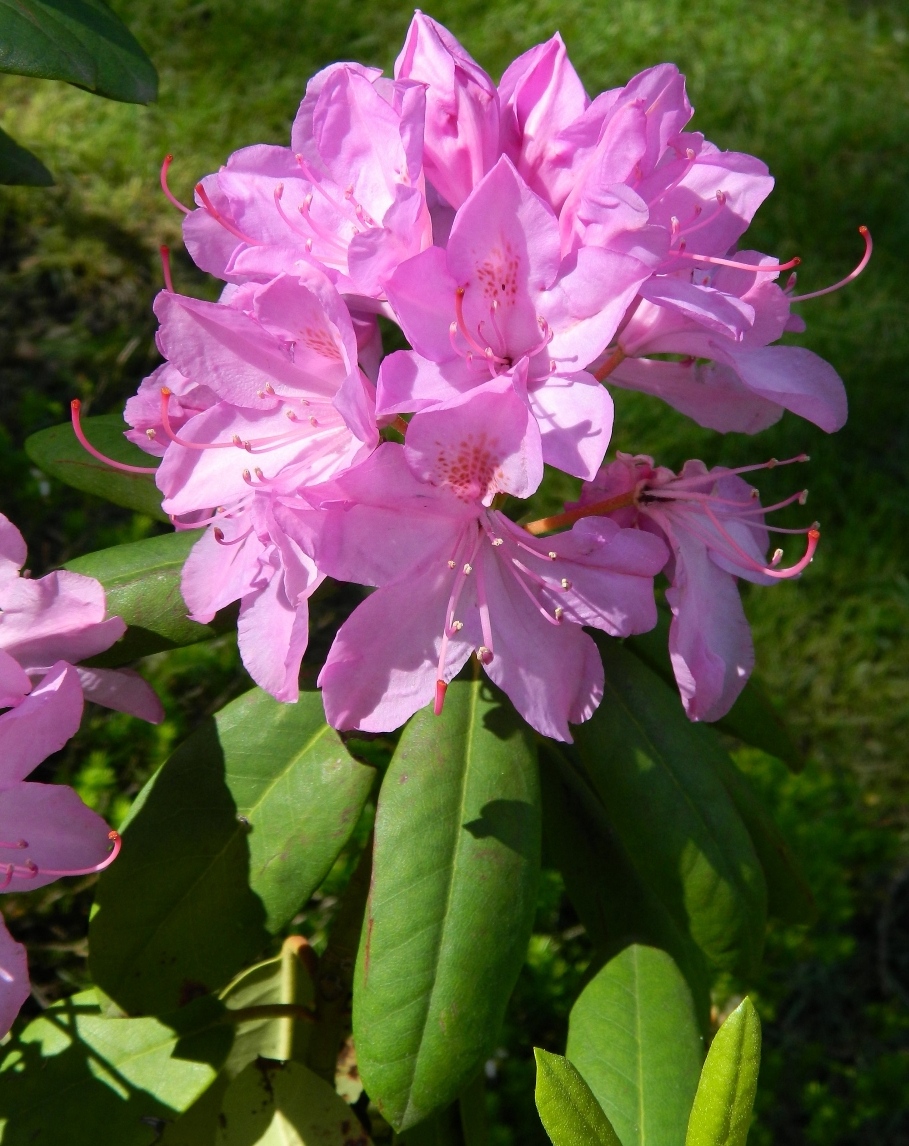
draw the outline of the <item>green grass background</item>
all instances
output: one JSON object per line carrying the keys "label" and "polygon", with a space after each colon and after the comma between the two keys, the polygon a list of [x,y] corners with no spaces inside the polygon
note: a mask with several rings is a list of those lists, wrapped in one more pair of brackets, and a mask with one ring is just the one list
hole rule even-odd
{"label": "green grass background", "polygon": [[[876,249],[869,271],[846,291],[801,306],[809,331],[797,339],[833,362],[846,380],[852,414],[846,428],[832,438],[791,416],[755,439],[704,432],[652,400],[619,392],[616,444],[675,466],[691,455],[732,465],[808,451],[811,465],[768,474],[762,485],[770,497],[806,484],[824,533],[817,559],[800,582],[747,593],[761,676],[785,711],[810,763],[798,778],[756,752],[738,754],[806,863],[821,913],[815,928],[771,931],[764,976],[752,989],[767,1025],[755,1143],[909,1144],[909,885],[897,882],[907,861],[909,704],[909,522],[909,403],[905,394],[909,353],[909,7],[895,0],[616,0],[611,4],[445,0],[430,9],[496,77],[513,56],[559,29],[590,93],[624,82],[637,70],[668,58],[686,73],[698,128],[720,146],[756,153],[769,164],[778,184],[754,224],[750,244],[784,258],[801,255],[800,289],[813,290],[841,277],[861,254],[858,223],[871,227]],[[162,154],[174,152],[171,186],[188,202],[194,182],[248,142],[284,143],[308,75],[331,60],[353,58],[390,67],[411,15],[408,6],[372,0],[122,0],[115,4],[161,72],[160,101],[149,109],[109,103],[64,85],[0,76],[0,125],[39,155],[58,177],[53,190],[0,189],[0,507],[23,527],[36,573],[90,549],[147,535],[154,523],[51,485],[31,468],[20,446],[27,433],[65,419],[68,399],[79,395],[96,413],[117,410],[157,361],[150,302],[159,285],[157,244],[174,246],[177,289],[213,297],[215,290],[180,252],[179,218],[157,189]],[[245,686],[233,645],[226,641],[151,661],[146,669],[168,698],[168,722],[154,731],[96,713],[55,769],[115,822],[148,772],[194,722]],[[497,1144],[545,1142],[531,1104],[530,1041],[560,1051],[566,1012],[584,967],[585,951],[552,876],[541,897],[539,926],[503,1038],[490,1090]],[[45,1001],[83,981],[81,923],[91,898],[88,884],[6,899],[13,929],[33,944],[38,994]]]}

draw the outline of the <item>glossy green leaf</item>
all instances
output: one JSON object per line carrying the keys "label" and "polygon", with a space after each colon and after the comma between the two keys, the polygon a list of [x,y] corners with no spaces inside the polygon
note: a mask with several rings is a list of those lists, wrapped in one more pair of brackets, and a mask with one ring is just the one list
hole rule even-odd
{"label": "glossy green leaf", "polygon": [[0,0],[0,71],[65,81],[111,99],[127,102],[148,103],[157,96],[157,74],[150,60],[126,27],[102,0]]}
{"label": "glossy green leaf", "polygon": [[219,616],[212,624],[205,625],[189,620],[180,587],[182,569],[192,547],[201,536],[197,530],[171,533],[91,553],[68,562],[64,568],[99,580],[106,591],[108,615],[120,616],[129,626],[128,632],[115,646],[91,662],[100,667],[115,667],[149,654],[191,644],[215,636],[228,626]]}
{"label": "glossy green leaf", "polygon": [[289,919],[319,885],[353,831],[373,781],[373,770],[354,761],[325,721],[319,693],[303,692],[297,704],[281,704],[256,688],[226,706],[181,745],[141,791],[124,825],[122,854],[100,879],[90,931],[92,971],[97,984],[129,1013],[162,1012],[199,993],[220,989]]}
{"label": "glossy green leaf", "polygon": [[[162,495],[155,485],[154,474],[128,473],[107,465],[87,452],[77,440],[70,424],[66,423],[39,431],[27,438],[24,447],[29,458],[46,473],[70,486],[127,508],[140,512],[169,523],[168,515],[161,509]],[[87,438],[101,453],[117,461],[136,466],[147,467],[155,465],[157,461],[122,436],[127,427],[118,415],[102,415],[81,420]]]}
{"label": "glossy green leaf", "polygon": [[464,1137],[459,1112],[459,1104],[455,1103],[445,1109],[409,1128],[394,1137],[394,1146],[469,1146]]}
{"label": "glossy green leaf", "polygon": [[534,1047],[536,1063],[536,1077],[535,1100],[540,1118],[554,1146],[623,1146],[609,1120],[582,1076],[567,1058]]}
{"label": "glossy green leaf", "polygon": [[540,810],[536,755],[529,731],[504,697],[483,680],[456,680],[449,688],[442,717],[434,717],[430,709],[419,712],[405,729],[382,786],[376,819],[373,878],[355,977],[353,1019],[358,1061],[366,1089],[388,1121],[402,1131],[451,1103],[493,1050],[507,1002],[525,956],[533,920],[539,863]]}
{"label": "glossy green leaf", "polygon": [[578,751],[615,834],[643,884],[673,913],[678,927],[686,931],[714,967],[750,974],[760,961],[766,918],[766,887],[762,871],[747,831],[724,786],[703,759],[703,738],[687,719],[673,690],[620,643],[604,638],[599,641],[606,676],[604,698],[593,717],[575,730]]}
{"label": "glossy green leaf", "polygon": [[703,757],[722,782],[747,828],[764,873],[768,891],[768,912],[787,923],[809,923],[815,918],[816,910],[813,894],[799,865],[769,812],[748,780],[722,748],[708,726],[696,726],[703,742]]}
{"label": "glossy green leaf", "polygon": [[300,1064],[292,1062],[282,1064],[262,1062],[248,1066],[229,1086],[223,1100],[218,1134],[216,1140],[217,1146],[370,1146],[370,1142],[353,1112],[334,1091],[330,1085]]}
{"label": "glossy green leaf", "polygon": [[701,1075],[689,1120],[685,1146],[744,1146],[748,1135],[759,1072],[761,1052],[761,1030],[759,1017],[747,996],[739,1006],[725,1021],[713,1040]]}
{"label": "glossy green leaf", "polygon": [[638,945],[628,947],[599,971],[583,990],[571,1011],[566,1055],[585,1079],[624,1146],[683,1146],[687,1121],[698,1082],[702,1058],[702,1041],[698,1033],[692,999],[684,979],[668,953]]}
{"label": "glossy green leaf", "polygon": [[54,183],[52,174],[37,157],[21,146],[7,134],[0,129],[0,184],[9,185],[50,186]]}
{"label": "glossy green leaf", "polygon": [[544,847],[548,862],[556,866],[564,879],[566,891],[595,949],[595,966],[632,943],[641,943],[667,950],[684,974],[692,993],[701,1029],[706,1031],[709,1025],[711,979],[704,955],[692,940],[685,925],[678,923],[678,915],[642,882],[614,834],[602,803],[584,778],[569,747],[549,743],[541,759],[541,787],[543,795]]}
{"label": "glossy green leaf", "polygon": [[222,1020],[223,1007],[214,999],[200,999],[159,1020],[151,1018],[109,1018],[101,1016],[91,991],[51,1007],[8,1044],[0,1075],[0,1122],[4,1146],[33,1146],[37,1143],[95,1146],[103,1142],[126,1146],[149,1146],[156,1141],[156,1126],[187,1109],[214,1079],[230,1048],[233,1031]]}
{"label": "glossy green leaf", "polygon": [[[745,686],[730,711],[714,726],[746,743],[782,760],[794,771],[800,771],[804,765],[804,759],[781,717],[757,680],[752,676]],[[676,686],[669,654],[668,641],[671,618],[667,610],[660,609],[657,627],[650,631],[629,639],[624,643],[675,690]]]}
{"label": "glossy green leaf", "polygon": [[231,1080],[227,1074],[222,1072],[215,1081],[189,1109],[173,1122],[169,1122],[163,1129],[160,1139],[153,1142],[153,1146],[217,1146],[217,1139],[222,1101]]}
{"label": "glossy green leaf", "polygon": [[[285,941],[281,954],[245,970],[221,992],[220,996],[228,1011],[270,1004],[300,1004],[312,1008],[315,991],[313,982],[294,948],[300,937],[294,936]],[[265,1018],[236,1023],[233,1045],[224,1068],[226,1074],[233,1078],[258,1057],[284,1061],[293,1057],[304,1062],[312,1024],[288,1018]]]}

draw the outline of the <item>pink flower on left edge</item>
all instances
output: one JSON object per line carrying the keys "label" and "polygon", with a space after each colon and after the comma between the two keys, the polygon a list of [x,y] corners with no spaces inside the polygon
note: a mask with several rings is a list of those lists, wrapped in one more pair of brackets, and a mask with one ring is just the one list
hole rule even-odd
{"label": "pink flower on left edge", "polygon": [[666,563],[666,547],[655,538],[605,522],[582,526],[552,543],[535,539],[490,506],[497,492],[527,497],[543,476],[539,432],[524,400],[505,375],[439,408],[416,415],[409,424],[406,447],[384,443],[362,466],[306,495],[316,507],[311,513],[278,506],[276,514],[287,532],[312,553],[319,568],[340,579],[379,586],[340,628],[319,679],[328,720],[336,727],[381,731],[394,729],[434,699],[440,711],[446,686],[474,652],[492,680],[506,692],[524,718],[542,734],[570,741],[569,723],[588,720],[602,698],[603,670],[595,644],[580,626],[592,625],[616,636],[645,631],[656,623],[652,576]]}
{"label": "pink flower on left edge", "polygon": [[78,682],[78,690],[50,685],[51,668],[64,661],[69,666],[105,651],[123,635],[127,627],[119,617],[106,618],[105,592],[97,580],[64,570],[53,572],[37,580],[19,575],[26,558],[26,547],[19,530],[0,513],[0,706],[9,708],[0,717],[0,755],[22,752],[23,776],[73,735],[81,720],[83,695],[101,705],[157,723],[164,719],[161,704],[151,687],[134,672],[75,666],[70,679]]}
{"label": "pink flower on left edge", "polygon": [[612,428],[612,399],[586,369],[613,337],[624,312],[650,271],[633,257],[591,248],[562,259],[557,222],[550,208],[527,187],[508,159],[502,158],[457,212],[446,250],[435,247],[402,264],[388,281],[386,294],[414,350],[390,354],[381,367],[377,390],[378,415],[431,409],[525,363],[527,400],[542,434],[543,460],[579,477],[592,478],[605,454]]}

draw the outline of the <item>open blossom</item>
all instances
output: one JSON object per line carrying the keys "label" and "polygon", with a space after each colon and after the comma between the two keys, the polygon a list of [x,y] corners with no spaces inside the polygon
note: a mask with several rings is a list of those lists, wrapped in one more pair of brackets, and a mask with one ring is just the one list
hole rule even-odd
{"label": "open blossom", "polygon": [[783,551],[779,550],[767,561],[768,537],[767,512],[804,499],[805,490],[772,507],[761,507],[758,491],[737,475],[763,466],[731,470],[720,466],[709,470],[701,461],[688,461],[678,476],[664,467],[655,467],[652,458],[619,454],[617,460],[604,467],[594,482],[584,485],[581,499],[565,516],[571,518],[599,510],[624,526],[640,528],[665,540],[672,554],[665,571],[671,584],[665,593],[673,615],[669,638],[671,662],[686,711],[691,719],[713,721],[726,714],[745,685],[754,665],[753,643],[735,580],[739,577],[762,585],[799,575],[811,561],[819,535],[816,527],[781,532],[808,533],[808,547],[803,557],[790,568],[778,568]]}
{"label": "open blossom", "polygon": [[150,435],[149,449],[164,454],[155,479],[164,496],[163,509],[178,517],[247,501],[253,485],[276,480],[305,484],[326,479],[369,451],[377,440],[371,385],[357,365],[357,340],[347,309],[324,275],[309,266],[299,276],[279,275],[266,285],[248,284],[234,290],[227,303],[208,303],[163,290],[155,305],[161,324],[157,340],[172,373],[154,375],[156,381],[177,380],[181,424],[171,420],[171,387],[160,386],[156,414],[146,385],[127,413],[136,429]]}
{"label": "open blossom", "polygon": [[649,271],[634,258],[586,248],[567,260],[561,257],[557,221],[548,206],[526,186],[508,159],[502,158],[457,212],[446,249],[435,247],[402,264],[388,282],[387,293],[399,322],[415,349],[388,356],[380,371],[376,406],[380,415],[429,409],[525,363],[528,400],[542,434],[544,460],[580,477],[593,477],[606,451],[612,426],[612,402],[602,386],[584,369],[610,341],[626,308]]}
{"label": "open blossom", "polygon": [[340,628],[319,679],[328,719],[336,727],[378,731],[394,729],[434,698],[440,712],[446,686],[473,653],[534,729],[558,739],[571,740],[567,723],[587,720],[602,698],[603,672],[596,646],[580,627],[591,624],[617,636],[646,630],[656,623],[652,578],[667,560],[662,542],[607,521],[585,522],[554,544],[535,540],[491,506],[496,494],[530,495],[542,475],[539,433],[523,399],[504,376],[439,408],[416,415],[409,425],[406,447],[386,443],[365,463],[321,489],[313,514],[283,508],[276,511],[286,530],[313,552],[318,568],[340,579],[379,586]]}
{"label": "open blossom", "polygon": [[[21,575],[20,570],[26,559],[26,545],[18,529],[0,513],[0,706],[8,709],[0,715],[0,748],[7,753],[17,743],[36,758],[31,767],[62,746],[74,733],[81,720],[83,695],[99,704],[156,723],[163,719],[163,710],[152,688],[133,671],[94,668],[76,664],[106,650],[126,632],[126,625],[119,617],[107,618],[104,588],[94,579],[62,569],[35,580]],[[52,671],[64,661],[71,670],[70,681],[78,682],[78,687],[58,685]]]}
{"label": "open blossom", "polygon": [[188,250],[201,268],[231,282],[262,281],[315,260],[324,267],[341,290],[366,302],[383,298],[383,280],[397,264],[432,243],[431,223],[424,194],[422,167],[424,87],[419,83],[384,80],[380,71],[355,64],[333,64],[311,79],[294,124],[290,148],[255,145],[234,153],[218,173],[206,177],[196,188],[197,209],[188,214],[183,229]]}

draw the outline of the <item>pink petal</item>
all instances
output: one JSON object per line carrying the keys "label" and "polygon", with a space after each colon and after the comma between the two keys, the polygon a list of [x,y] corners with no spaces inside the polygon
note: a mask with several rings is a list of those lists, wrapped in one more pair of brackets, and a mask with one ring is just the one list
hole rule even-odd
{"label": "pink petal", "polygon": [[524,362],[513,374],[502,375],[438,407],[415,414],[409,425],[405,447],[407,463],[419,480],[450,490],[464,502],[479,501],[489,505],[496,492],[506,492],[518,497],[529,497],[536,489],[544,476],[539,429],[522,393],[527,366]]}
{"label": "pink petal", "polygon": [[[334,728],[356,728],[372,732],[390,731],[401,726],[415,712],[434,700],[445,616],[453,575],[441,553],[431,565],[411,570],[407,576],[372,593],[340,627],[318,680],[328,721]],[[456,675],[480,641],[475,607],[466,609],[463,629],[449,640],[443,678],[448,682]],[[471,594],[473,585],[466,585],[465,594]]]}
{"label": "pink petal", "polygon": [[775,346],[736,352],[734,359],[735,367],[746,386],[761,397],[774,402],[817,425],[828,433],[837,431],[845,424],[848,413],[848,401],[842,380],[830,364],[806,348]]}
{"label": "pink petal", "polygon": [[661,276],[647,280],[640,288],[641,295],[650,302],[674,311],[715,333],[739,340],[753,324],[755,316],[753,307],[734,295],[726,294],[711,287],[697,285],[672,276]]}
{"label": "pink petal", "polygon": [[455,319],[455,303],[458,284],[449,269],[446,251],[435,245],[401,264],[386,283],[386,293],[408,340],[416,352],[433,361],[442,362],[456,357],[448,328]]}
{"label": "pink petal", "polygon": [[0,577],[17,574],[18,570],[24,565],[27,557],[27,550],[25,541],[22,535],[15,525],[4,515],[0,513]]}
{"label": "pink petal", "polygon": [[15,892],[31,890],[48,884],[65,875],[78,874],[100,867],[111,854],[112,846],[109,827],[102,818],[87,807],[73,789],[62,785],[21,782],[0,791],[0,841],[10,846],[0,846],[0,877],[10,877],[4,890]]}
{"label": "pink petal", "polygon": [[427,85],[424,160],[426,176],[452,207],[458,208],[495,161],[499,153],[499,105],[497,92],[492,80],[445,28],[418,11],[413,18],[402,50],[395,63],[395,79],[410,79]]}
{"label": "pink petal", "polygon": [[[183,567],[181,578],[181,591],[192,619],[201,623],[209,623],[218,611],[247,593],[258,568],[263,546],[245,519],[241,518],[237,528],[226,522],[221,525],[227,544],[219,543],[214,534],[214,527],[210,527],[193,547]],[[237,541],[244,534],[248,534],[243,540]]]}
{"label": "pink petal", "polygon": [[280,573],[276,571],[263,588],[248,595],[242,601],[238,625],[239,648],[244,665],[256,683],[280,701],[293,702],[298,699],[300,666],[308,641],[308,602],[305,598],[294,607],[288,600]]}
{"label": "pink petal", "polygon": [[0,620],[0,645],[26,669],[44,669],[57,660],[75,662],[93,656],[109,648],[127,629],[120,618],[104,619],[106,609],[104,588],[95,580],[63,569],[36,580],[20,578],[5,585]]}
{"label": "pink petal", "polygon": [[554,375],[541,384],[537,384],[529,393],[531,409],[539,425],[542,441],[543,461],[585,480],[593,480],[602,462],[610,440],[613,422],[613,402],[606,389],[589,374],[580,372],[567,375]]}
{"label": "pink petal", "polygon": [[0,708],[4,708],[17,705],[32,690],[32,682],[19,664],[11,655],[0,649]]}
{"label": "pink petal", "polygon": [[609,383],[650,394],[660,398],[702,426],[723,432],[757,433],[778,421],[782,415],[782,406],[755,393],[746,387],[732,368],[722,363],[698,364],[657,361],[644,358],[630,358],[623,361],[609,376]]}
{"label": "pink petal", "polygon": [[85,698],[112,710],[127,713],[154,724],[162,723],[165,715],[161,702],[151,686],[137,673],[127,669],[113,670],[78,666],[77,670]]}
{"label": "pink petal", "polygon": [[494,654],[490,663],[484,665],[486,673],[508,696],[518,711],[530,725],[543,735],[567,742],[572,740],[567,722],[581,723],[592,715],[602,698],[604,678],[601,660],[593,640],[573,623],[549,624],[495,556],[495,550],[486,545],[480,550],[494,638]]}
{"label": "pink petal", "polygon": [[0,918],[0,1038],[8,1033],[20,1010],[30,995],[30,982],[27,961],[26,948],[12,938],[2,920]]}
{"label": "pink petal", "polygon": [[377,386],[377,415],[382,416],[398,413],[415,412],[450,401],[474,388],[482,377],[462,359],[438,363],[411,351],[396,351],[382,360]]}
{"label": "pink petal", "polygon": [[0,787],[20,781],[51,754],[61,749],[79,728],[83,709],[83,694],[77,670],[62,661],[53,665],[41,682],[18,706],[0,714]]}

